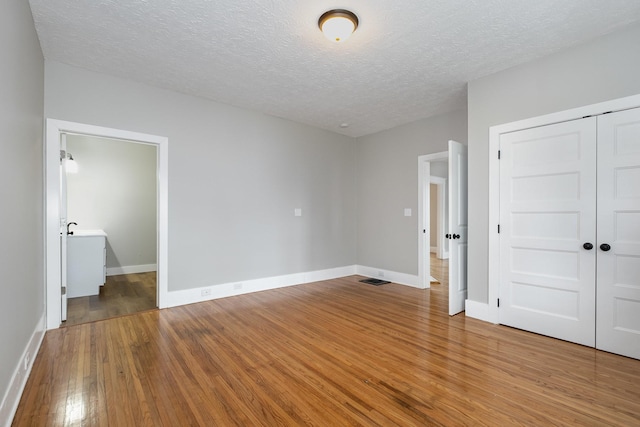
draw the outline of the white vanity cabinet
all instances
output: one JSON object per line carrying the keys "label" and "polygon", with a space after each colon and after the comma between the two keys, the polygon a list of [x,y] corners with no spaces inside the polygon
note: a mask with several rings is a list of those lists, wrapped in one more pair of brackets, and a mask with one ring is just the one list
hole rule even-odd
{"label": "white vanity cabinet", "polygon": [[102,230],[76,230],[73,235],[68,235],[67,240],[67,297],[71,298],[95,295],[99,295],[99,287],[105,283],[106,279],[106,233]]}

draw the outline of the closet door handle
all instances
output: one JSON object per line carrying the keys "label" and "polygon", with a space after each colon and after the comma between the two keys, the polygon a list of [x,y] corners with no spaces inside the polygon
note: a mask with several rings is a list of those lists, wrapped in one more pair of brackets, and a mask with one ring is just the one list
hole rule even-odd
{"label": "closet door handle", "polygon": [[447,234],[444,236],[448,239],[451,239],[451,234]]}
{"label": "closet door handle", "polygon": [[601,250],[607,252],[605,251],[609,251],[611,248],[612,247],[608,244],[604,243],[605,244],[601,244],[600,247]]}
{"label": "closet door handle", "polygon": [[594,247],[592,243],[586,242],[588,243],[584,243],[583,246],[584,249],[589,250],[593,249],[593,247]]}
{"label": "closet door handle", "polygon": [[460,237],[460,235],[458,234],[453,234],[452,238],[455,239],[459,239]]}

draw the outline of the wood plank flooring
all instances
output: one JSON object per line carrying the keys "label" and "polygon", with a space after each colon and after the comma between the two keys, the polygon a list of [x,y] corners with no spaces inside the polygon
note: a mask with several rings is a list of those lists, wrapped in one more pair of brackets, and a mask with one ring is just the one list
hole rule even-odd
{"label": "wood plank flooring", "polygon": [[359,283],[359,275],[338,279],[131,315],[47,332],[12,425],[163,426],[292,426],[299,425],[334,426],[358,425],[403,426],[523,425],[640,426],[640,361],[470,318],[463,315],[447,316],[447,284],[437,285],[426,291],[395,284],[376,286]]}
{"label": "wood plank flooring", "polygon": [[[438,280],[438,284],[443,284],[448,288],[449,278],[449,263],[448,259],[441,259],[437,258],[435,254],[431,252],[430,257],[430,272],[432,277]],[[433,286],[435,282],[433,282],[432,285]]]}
{"label": "wood plank flooring", "polygon": [[100,287],[99,295],[68,299],[67,321],[63,323],[63,327],[135,313],[156,308],[156,272],[140,273],[108,276],[105,285]]}

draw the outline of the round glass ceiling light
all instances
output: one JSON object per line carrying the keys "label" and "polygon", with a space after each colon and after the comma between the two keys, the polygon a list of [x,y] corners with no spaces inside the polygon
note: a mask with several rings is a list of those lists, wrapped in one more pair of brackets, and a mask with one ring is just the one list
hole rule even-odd
{"label": "round glass ceiling light", "polygon": [[326,12],[320,16],[318,23],[319,28],[328,39],[335,42],[343,42],[357,29],[359,21],[356,15],[350,11],[342,9],[335,9]]}

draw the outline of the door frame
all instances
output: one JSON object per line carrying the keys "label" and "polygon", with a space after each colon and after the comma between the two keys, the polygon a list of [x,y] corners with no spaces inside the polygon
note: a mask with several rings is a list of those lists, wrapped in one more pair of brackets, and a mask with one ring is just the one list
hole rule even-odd
{"label": "door frame", "polygon": [[427,242],[427,235],[422,231],[428,227],[429,223],[429,198],[425,196],[425,191],[429,188],[430,180],[430,161],[447,160],[449,155],[448,151],[444,151],[427,155],[422,155],[418,157],[418,233],[418,287],[422,289],[430,288],[430,262],[426,259],[425,255],[430,253],[430,242]]}
{"label": "door frame", "polygon": [[486,312],[476,312],[478,318],[497,324],[499,323],[499,313],[498,302],[500,287],[500,237],[497,231],[500,220],[500,172],[500,168],[498,156],[501,135],[506,133],[563,122],[606,113],[640,107],[640,94],[607,101],[590,105],[512,122],[490,127],[489,136],[489,211],[487,228],[489,232],[488,247],[488,298]]}
{"label": "door frame", "polygon": [[47,329],[58,329],[61,324],[61,252],[59,243],[60,223],[60,180],[59,171],[61,134],[67,133],[126,140],[157,146],[157,287],[157,304],[160,309],[167,306],[168,296],[168,138],[154,135],[54,119],[46,119],[44,152],[45,206],[45,262],[46,270],[45,291],[46,295],[45,304]]}

